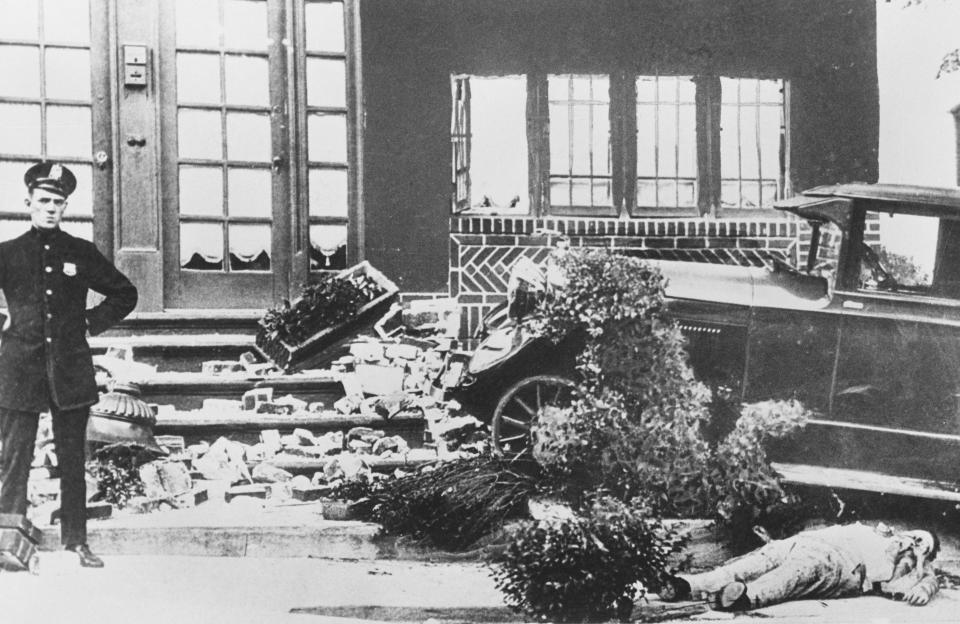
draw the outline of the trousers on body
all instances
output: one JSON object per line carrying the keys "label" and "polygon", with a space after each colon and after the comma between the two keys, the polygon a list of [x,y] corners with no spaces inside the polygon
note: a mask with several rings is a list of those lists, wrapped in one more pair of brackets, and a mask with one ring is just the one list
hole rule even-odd
{"label": "trousers on body", "polygon": [[[55,408],[51,410],[54,441],[60,471],[61,511],[61,542],[66,546],[85,544],[87,539],[86,529],[85,435],[89,411],[89,406],[75,409],[61,411]],[[28,499],[28,482],[34,451],[39,419],[39,413],[0,408],[0,485],[0,513],[26,514]]]}
{"label": "trousers on body", "polygon": [[728,583],[739,581],[747,584],[747,593],[754,608],[801,598],[833,598],[861,594],[863,582],[863,568],[843,550],[817,539],[797,537],[785,540],[775,540],[754,551],[731,560],[716,569],[701,574],[681,575],[690,584],[693,595],[718,592]]}

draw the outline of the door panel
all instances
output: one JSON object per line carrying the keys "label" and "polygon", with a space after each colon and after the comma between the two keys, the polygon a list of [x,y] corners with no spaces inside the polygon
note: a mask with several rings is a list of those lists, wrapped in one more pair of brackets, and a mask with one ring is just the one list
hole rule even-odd
{"label": "door panel", "polygon": [[164,240],[165,306],[182,308],[266,308],[288,294],[290,218],[286,52],[282,45],[286,30],[285,3],[281,0],[170,0],[166,1],[160,79],[168,90],[163,103],[163,137],[176,143],[164,149]]}

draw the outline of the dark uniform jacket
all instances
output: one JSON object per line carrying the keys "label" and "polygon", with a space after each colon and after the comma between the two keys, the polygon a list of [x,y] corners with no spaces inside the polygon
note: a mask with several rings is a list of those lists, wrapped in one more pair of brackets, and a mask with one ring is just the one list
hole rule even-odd
{"label": "dark uniform jacket", "polygon": [[[61,410],[93,405],[98,399],[91,353],[86,338],[86,333],[99,334],[121,320],[135,308],[138,296],[135,286],[88,241],[76,238],[58,229],[47,231],[32,229],[18,238],[0,243],[0,285],[7,302],[11,323],[0,339],[0,408],[39,412],[48,409],[51,402]],[[88,288],[105,296],[103,301],[91,309],[86,309]]]}

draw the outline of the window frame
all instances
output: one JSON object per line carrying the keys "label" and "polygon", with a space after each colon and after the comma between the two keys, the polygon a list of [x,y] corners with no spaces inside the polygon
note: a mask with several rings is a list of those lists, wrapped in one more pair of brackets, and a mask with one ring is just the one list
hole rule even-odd
{"label": "window frame", "polygon": [[[551,168],[549,96],[548,77],[557,73],[527,73],[527,135],[529,170],[530,217],[571,216],[634,218],[723,216],[746,218],[771,215],[772,207],[743,208],[721,206],[721,75],[691,74],[644,74],[637,72],[614,71],[609,73],[571,72],[580,75],[603,75],[609,78],[609,117],[611,160],[611,186],[612,206],[608,208],[550,205]],[[636,81],[640,76],[689,78],[694,83],[695,142],[696,148],[695,205],[688,207],[656,207],[637,206],[637,100]],[[782,76],[723,76],[722,78],[772,80],[781,81],[783,127],[780,142],[778,186],[781,197],[791,197],[790,79]],[[470,216],[488,213],[472,210],[457,203],[457,178],[451,157],[451,211],[454,216]],[[457,117],[456,110],[451,110],[451,143],[453,147]],[[469,78],[469,74],[457,74],[452,79]],[[468,105],[464,112],[468,120],[471,114]],[[470,158],[467,153],[466,164],[468,175]],[[469,174],[466,183],[469,198]]]}

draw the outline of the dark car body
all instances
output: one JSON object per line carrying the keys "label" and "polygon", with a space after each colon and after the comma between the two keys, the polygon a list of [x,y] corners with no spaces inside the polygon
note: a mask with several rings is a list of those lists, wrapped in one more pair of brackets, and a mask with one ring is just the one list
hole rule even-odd
{"label": "dark car body", "polygon": [[[688,338],[692,363],[699,377],[716,386],[727,386],[742,402],[796,398],[815,413],[812,422],[798,435],[777,445],[773,454],[779,469],[792,481],[955,499],[960,473],[960,190],[892,185],[851,184],[815,188],[776,206],[811,224],[810,243],[799,250],[799,268],[777,260],[767,268],[663,262],[659,266],[668,279],[669,306]],[[868,231],[918,249],[928,260],[922,267],[911,257],[888,254],[864,243]]]}

